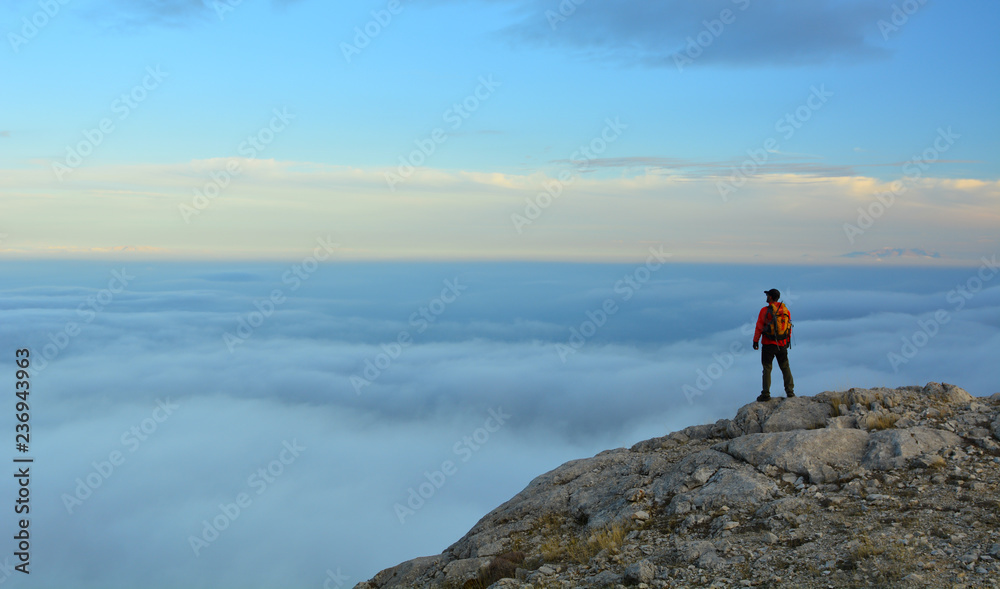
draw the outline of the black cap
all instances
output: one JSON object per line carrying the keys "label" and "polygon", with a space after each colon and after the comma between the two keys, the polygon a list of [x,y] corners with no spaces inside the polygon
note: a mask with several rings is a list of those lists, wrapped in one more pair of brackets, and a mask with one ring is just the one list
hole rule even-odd
{"label": "black cap", "polygon": [[776,289],[771,289],[763,292],[765,294],[769,296],[774,300],[776,301],[781,298],[780,297],[780,291]]}

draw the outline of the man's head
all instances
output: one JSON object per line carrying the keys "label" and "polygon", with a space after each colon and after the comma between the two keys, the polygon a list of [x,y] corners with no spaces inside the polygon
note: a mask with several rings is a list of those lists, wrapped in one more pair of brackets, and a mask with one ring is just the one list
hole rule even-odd
{"label": "man's head", "polygon": [[769,303],[778,301],[780,298],[780,291],[776,289],[771,289],[764,292],[767,297],[767,300]]}

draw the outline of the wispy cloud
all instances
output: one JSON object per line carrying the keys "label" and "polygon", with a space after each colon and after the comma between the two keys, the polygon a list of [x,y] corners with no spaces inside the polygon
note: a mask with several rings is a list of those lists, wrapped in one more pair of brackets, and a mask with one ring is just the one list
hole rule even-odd
{"label": "wispy cloud", "polygon": [[[174,27],[185,27],[200,21],[219,20],[221,11],[222,17],[230,11],[239,10],[241,3],[224,0],[111,0],[112,8],[104,6],[87,10],[86,14],[92,19],[111,29],[133,29],[153,26]],[[302,0],[270,0],[271,4],[279,7],[293,4]]]}
{"label": "wispy cloud", "polygon": [[[586,162],[586,168],[618,168],[628,170],[642,170],[646,172],[664,171],[692,178],[715,178],[733,173],[742,164],[743,159],[712,161],[703,161],[681,158],[638,156],[637,157],[595,158]],[[795,174],[812,177],[837,177],[858,175],[853,166],[823,164],[819,156],[800,156],[776,153],[772,155],[766,163],[758,165],[758,174]],[[580,162],[555,159],[553,163],[576,165]]]}
{"label": "wispy cloud", "polygon": [[[768,152],[768,161],[756,165],[756,174],[767,175],[795,174],[806,178],[864,176],[866,169],[895,168],[897,172],[901,166],[909,164],[970,164],[983,163],[979,160],[941,159],[928,160],[914,159],[900,161],[859,164],[837,164],[825,163],[823,156],[794,154],[779,152]],[[664,171],[690,178],[714,178],[733,174],[746,160],[746,156],[729,160],[710,161],[671,157],[636,156],[634,157],[597,158],[586,160],[585,169],[616,169],[651,172]],[[580,165],[580,161],[558,159],[551,162],[563,165]]]}
{"label": "wispy cloud", "polygon": [[[746,261],[755,256],[774,256],[771,261],[793,262],[805,255],[815,262],[844,260],[842,254],[886,247],[921,247],[955,263],[974,260],[982,248],[994,245],[1000,182],[926,177],[914,180],[878,221],[850,244],[844,237],[844,223],[858,223],[859,208],[869,209],[878,194],[893,190],[891,183],[800,156],[775,157],[772,167],[753,177],[726,203],[719,196],[717,183],[731,176],[727,163],[648,157],[591,160],[595,173],[580,174],[523,234],[517,234],[510,218],[558,177],[559,166],[551,173],[513,174],[417,169],[397,194],[385,189],[384,170],[268,160],[244,161],[244,173],[188,226],[178,210],[215,170],[224,169],[227,159],[199,160],[184,164],[81,167],[71,185],[56,185],[46,170],[7,170],[0,174],[0,187],[11,195],[5,213],[32,221],[17,247],[47,255],[56,247],[79,252],[125,245],[159,248],[181,258],[202,257],[213,250],[218,257],[286,259],[320,235],[343,234],[342,252],[346,259],[513,259],[629,261],[644,250],[643,241],[662,243],[680,259],[695,261]],[[55,205],[85,222],[69,233],[55,230],[42,211]],[[268,231],[234,240],[234,229],[249,223]],[[970,234],[987,240],[971,243]]]}
{"label": "wispy cloud", "polygon": [[917,248],[890,248],[886,247],[877,250],[853,252],[844,255],[841,257],[852,258],[868,258],[878,260],[893,258],[941,258],[940,252],[930,252]]}
{"label": "wispy cloud", "polygon": [[539,45],[569,49],[583,57],[649,67],[676,67],[676,56],[689,56],[688,45],[698,44],[697,63],[735,66],[760,65],[800,66],[834,62],[862,62],[888,57],[889,51],[883,47],[877,23],[892,14],[891,0],[823,0],[815,2],[794,2],[778,0],[713,0],[698,2],[683,0],[653,0],[642,2],[553,2],[549,0],[494,0],[512,6],[523,16],[505,30],[510,37]]}

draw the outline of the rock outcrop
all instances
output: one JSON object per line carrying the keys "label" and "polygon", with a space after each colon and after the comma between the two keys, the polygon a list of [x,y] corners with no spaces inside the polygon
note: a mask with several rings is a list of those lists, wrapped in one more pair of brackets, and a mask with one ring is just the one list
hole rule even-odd
{"label": "rock outcrop", "polygon": [[572,461],[536,478],[520,493],[484,517],[466,535],[439,555],[415,559],[384,571],[356,588],[433,587],[477,588],[758,586],[824,587],[882,585],[924,587],[953,586],[1000,587],[1000,394],[978,400],[954,385],[931,383],[923,387],[859,389],[745,405],[733,419],[692,427],[624,449],[608,450],[591,458]]}

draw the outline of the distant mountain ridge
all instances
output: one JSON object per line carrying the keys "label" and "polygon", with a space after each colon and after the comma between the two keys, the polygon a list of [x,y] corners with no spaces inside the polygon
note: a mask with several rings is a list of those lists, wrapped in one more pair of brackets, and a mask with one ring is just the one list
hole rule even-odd
{"label": "distant mountain ridge", "polygon": [[928,252],[924,250],[915,248],[892,248],[886,247],[881,249],[862,252],[853,252],[840,256],[847,258],[862,258],[879,259],[877,260],[892,258],[924,258],[941,259],[940,252]]}
{"label": "distant mountain ridge", "polygon": [[567,463],[534,479],[525,489],[481,519],[465,536],[439,555],[414,559],[383,571],[355,589],[439,587],[452,588],[638,587],[779,586],[812,587],[845,586],[1000,586],[1000,393],[980,399],[951,384],[930,383],[922,387],[856,389],[745,405],[733,417]]}

